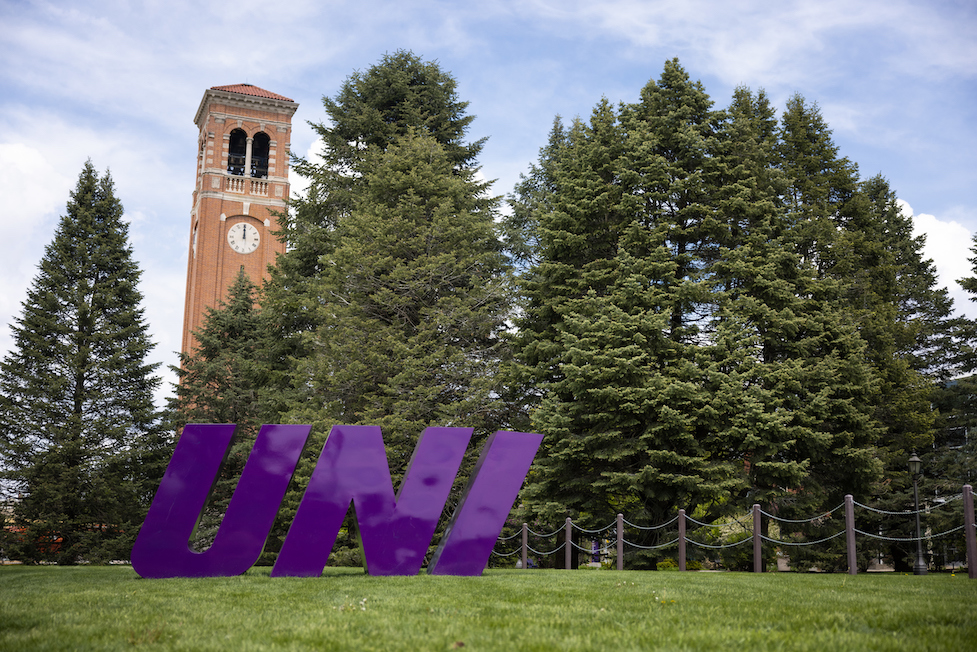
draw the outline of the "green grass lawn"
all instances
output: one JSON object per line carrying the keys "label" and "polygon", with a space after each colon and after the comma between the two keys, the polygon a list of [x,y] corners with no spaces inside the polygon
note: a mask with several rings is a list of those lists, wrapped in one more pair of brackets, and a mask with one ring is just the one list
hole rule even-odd
{"label": "green grass lawn", "polygon": [[728,652],[760,650],[977,650],[977,583],[964,575],[834,575],[599,571],[489,570],[481,577],[369,577],[359,570],[329,568],[320,579],[269,578],[267,569],[256,569],[236,578],[144,580],[127,567],[0,567],[0,651],[51,650],[454,650],[721,650]]}

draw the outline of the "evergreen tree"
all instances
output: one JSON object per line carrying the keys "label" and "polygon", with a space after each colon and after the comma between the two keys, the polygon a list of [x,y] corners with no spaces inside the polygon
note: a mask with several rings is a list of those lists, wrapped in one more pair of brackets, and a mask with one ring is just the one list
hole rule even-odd
{"label": "evergreen tree", "polygon": [[181,354],[181,366],[172,368],[179,377],[175,398],[171,404],[179,428],[188,423],[237,423],[240,431],[255,435],[260,425],[273,422],[284,408],[283,397],[279,391],[284,384],[284,363],[277,354],[272,330],[264,313],[256,304],[259,289],[249,278],[242,268],[228,291],[227,301],[221,301],[217,308],[207,310],[202,327],[195,333],[197,345],[193,352]]}
{"label": "evergreen tree", "polygon": [[787,178],[788,188],[784,196],[790,228],[790,238],[803,263],[814,268],[820,277],[826,276],[834,261],[836,233],[844,224],[847,216],[846,205],[858,190],[857,167],[849,159],[838,157],[838,149],[831,138],[831,132],[816,103],[808,103],[801,95],[797,94],[789,99],[781,120],[778,148],[780,166]]}
{"label": "evergreen tree", "polygon": [[691,80],[676,58],[667,62],[658,81],[652,80],[642,89],[639,103],[622,108],[622,123],[628,135],[628,163],[625,179],[632,185],[631,193],[640,203],[638,218],[646,228],[661,232],[676,264],[672,306],[668,334],[676,342],[693,345],[702,341],[699,325],[711,310],[705,279],[709,265],[716,257],[721,226],[714,215],[717,185],[715,153],[718,145],[717,136],[721,114],[712,109],[713,103],[700,82]]}
{"label": "evergreen tree", "polygon": [[334,98],[324,98],[323,103],[330,120],[329,126],[320,123],[313,126],[325,144],[324,156],[327,165],[349,170],[357,168],[367,149],[384,149],[405,137],[412,130],[423,132],[443,146],[445,156],[454,168],[471,168],[484,144],[485,138],[469,144],[464,140],[474,116],[465,115],[468,103],[458,100],[455,79],[435,62],[426,62],[412,52],[400,50],[386,55],[365,73],[355,72],[347,78]]}
{"label": "evergreen tree", "polygon": [[[261,425],[279,422],[279,416],[286,410],[288,394],[287,366],[283,356],[281,339],[274,336],[275,327],[256,303],[258,289],[241,268],[225,300],[215,309],[208,309],[201,327],[195,334],[197,345],[193,352],[181,354],[181,366],[172,368],[177,374],[176,397],[170,402],[171,418],[179,432],[188,423],[237,423],[235,438],[191,543],[198,550],[206,549],[213,540]],[[279,523],[267,548],[274,552],[285,527]]]}
{"label": "evergreen tree", "polygon": [[52,560],[60,563],[125,559],[165,465],[168,449],[152,400],[159,381],[153,374],[156,366],[145,362],[151,347],[137,284],[140,275],[128,243],[128,228],[109,173],[100,178],[89,160],[83,168],[52,242],[48,246],[13,330],[16,349],[0,363],[0,454],[6,479],[11,482],[19,498],[13,502],[16,536],[5,545],[8,555],[27,561]]}
{"label": "evergreen tree", "polygon": [[529,174],[521,175],[514,192],[508,199],[510,214],[504,217],[501,226],[506,252],[516,267],[524,271],[538,263],[541,249],[539,216],[552,211],[551,201],[556,195],[557,188],[556,171],[561,152],[568,144],[568,134],[560,116],[556,116],[549,137],[548,144],[541,149],[538,163],[530,163]]}
{"label": "evergreen tree", "polygon": [[[788,186],[783,198],[786,210],[786,241],[798,257],[801,273],[809,275],[806,287],[797,288],[806,305],[804,330],[796,334],[788,349],[808,362],[804,391],[796,395],[798,424],[812,428],[814,447],[800,453],[810,456],[810,469],[806,486],[810,497],[821,495],[820,507],[829,509],[841,502],[845,492],[868,496],[882,471],[876,448],[884,431],[875,413],[881,391],[876,369],[865,361],[868,353],[851,300],[851,275],[838,273],[850,246],[841,240],[846,228],[857,231],[858,217],[864,205],[857,178],[857,166],[839,155],[831,133],[816,104],[809,104],[798,94],[789,100],[781,122],[777,152]],[[814,504],[796,503],[802,509],[812,509]]]}
{"label": "evergreen tree", "polygon": [[578,518],[606,521],[617,510],[655,522],[677,507],[720,514],[760,501],[769,508],[803,513],[829,507],[846,492],[866,493],[882,472],[874,448],[881,430],[873,412],[877,382],[854,318],[844,310],[842,286],[830,275],[837,258],[834,233],[847,218],[855,192],[845,185],[853,169],[845,160],[826,159],[820,181],[799,178],[818,168],[813,158],[837,154],[824,124],[795,97],[789,127],[780,128],[765,95],[738,88],[728,112],[717,112],[700,84],[691,81],[677,61],[667,61],[662,77],[643,88],[640,101],[616,113],[603,101],[587,124],[577,121],[566,131],[557,124],[539,162],[517,188],[510,227],[523,236],[509,238],[521,248],[534,242],[522,280],[526,306],[516,343],[522,378],[541,392],[532,425],[546,436],[526,493],[536,509],[554,518],[562,508]]}
{"label": "evergreen tree", "polygon": [[[961,501],[952,500],[961,490],[963,484],[977,485],[977,378],[974,374],[977,369],[977,333],[971,320],[964,318],[953,320],[955,348],[945,347],[943,351],[954,351],[955,355],[946,355],[953,363],[953,378],[941,381],[934,394],[934,405],[937,411],[937,424],[933,444],[917,452],[923,461],[924,474],[920,486],[921,499],[926,503],[932,500],[938,503],[940,508],[924,515],[924,526],[936,532],[944,532],[957,528],[963,520]],[[933,547],[936,555],[933,561],[937,564],[963,560],[965,545],[963,532],[939,539]],[[970,294],[970,301],[977,301],[977,235],[970,250],[976,255],[970,259],[972,275],[956,281]],[[892,545],[894,559],[904,561],[903,569],[911,569],[916,548],[908,544]],[[906,527],[906,534],[900,533],[896,536],[913,536]]]}
{"label": "evergreen tree", "polygon": [[669,61],[660,81],[647,84],[640,104],[622,108],[620,118],[605,100],[596,107],[588,125],[577,120],[565,134],[556,129],[538,167],[540,183],[521,185],[514,214],[537,212],[527,223],[536,229],[539,250],[534,264],[523,276],[528,305],[520,326],[517,357],[544,395],[533,415],[533,426],[545,436],[526,494],[551,519],[562,510],[597,525],[622,510],[639,519],[658,521],[678,504],[691,510],[720,503],[737,485],[733,464],[712,452],[719,446],[698,363],[699,324],[707,296],[703,266],[715,250],[716,225],[709,208],[712,147],[718,120],[700,84],[692,83],[676,61]]}
{"label": "evergreen tree", "polygon": [[[368,152],[382,151],[412,130],[428,135],[441,145],[450,163],[450,174],[469,174],[476,170],[476,159],[485,139],[469,143],[464,140],[474,117],[466,114],[468,103],[458,100],[455,79],[435,62],[426,62],[412,52],[399,50],[362,72],[358,71],[347,77],[336,96],[322,98],[329,121],[312,125],[322,141],[321,163],[296,157],[293,171],[310,181],[306,195],[292,198],[288,213],[281,217],[282,230],[278,235],[289,243],[289,251],[279,258],[266,287],[262,301],[276,317],[276,333],[291,349],[287,354],[299,360],[313,354],[306,336],[320,326],[320,311],[314,308],[324,302],[315,286],[316,280],[329,270],[329,256],[337,244],[336,228],[352,211],[363,181]],[[479,211],[493,211],[497,201],[486,194],[475,197]]]}
{"label": "evergreen tree", "polygon": [[[310,181],[306,196],[292,198],[289,214],[282,216],[282,236],[289,242],[290,252],[278,262],[273,289],[278,285],[288,286],[274,300],[285,302],[289,297],[298,298],[305,289],[300,280],[314,277],[323,271],[321,258],[333,245],[332,229],[350,212],[367,150],[383,150],[413,129],[428,134],[443,146],[454,171],[472,170],[485,139],[467,143],[465,137],[474,116],[465,115],[468,103],[458,100],[455,79],[434,62],[426,62],[412,52],[401,50],[387,55],[365,72],[355,72],[346,79],[335,97],[324,97],[322,102],[330,121],[311,125],[322,141],[321,164],[297,156],[293,170]],[[283,313],[296,321],[290,325],[299,331],[310,328],[300,311],[293,310]]]}
{"label": "evergreen tree", "polygon": [[[494,225],[499,200],[489,195],[489,184],[476,181],[476,158],[485,141],[465,142],[472,117],[466,114],[467,103],[458,100],[454,78],[436,64],[401,50],[345,81],[339,93],[323,100],[330,121],[314,126],[324,144],[321,163],[298,159],[294,170],[311,181],[307,195],[293,199],[279,235],[289,242],[289,251],[280,257],[261,299],[270,327],[283,346],[279,356],[290,361],[290,385],[297,390],[283,419],[315,424],[308,449],[317,452],[330,426],[336,423],[369,423],[383,426],[395,484],[408,461],[418,436],[427,425],[473,426],[478,437],[520,420],[519,405],[510,410],[499,369],[505,350],[503,332],[511,307],[510,271]],[[296,488],[285,497],[283,513],[294,508],[315,461],[308,456],[298,464]]]}
{"label": "evergreen tree", "polygon": [[498,384],[503,330],[511,301],[506,263],[494,227],[495,210],[484,210],[486,184],[475,180],[473,170],[458,170],[447,149],[426,132],[412,130],[385,149],[368,149],[364,174],[350,212],[336,227],[336,249],[328,256],[328,271],[313,281],[314,292],[328,301],[314,306],[320,326],[310,338],[311,355],[300,363],[296,387],[306,388],[290,416],[316,425],[322,435],[335,423],[381,425],[388,445],[388,456],[395,481],[406,468],[418,436],[428,426],[455,424],[474,427],[480,437],[505,423]]}
{"label": "evergreen tree", "polygon": [[974,257],[969,259],[971,263],[974,276],[967,277],[957,280],[961,287],[971,294],[970,300],[977,303],[977,234],[972,239],[972,243],[971,252],[975,254]]}
{"label": "evergreen tree", "polygon": [[744,509],[748,503],[759,503],[775,511],[787,490],[802,487],[810,463],[796,454],[799,432],[792,426],[787,397],[798,391],[787,384],[798,376],[803,363],[790,351],[791,343],[804,328],[804,296],[813,280],[801,269],[800,260],[786,241],[786,213],[780,199],[786,189],[786,176],[775,167],[778,123],[763,91],[753,94],[746,88],[737,88],[725,116],[717,154],[718,184],[716,215],[720,225],[720,250],[710,269],[710,282],[716,309],[710,325],[712,344],[706,356],[712,406],[719,421],[725,424],[722,441],[728,455],[737,460],[745,480],[737,500]]}
{"label": "evergreen tree", "polygon": [[948,362],[954,348],[952,303],[945,289],[939,288],[932,262],[922,257],[925,236],[912,237],[912,217],[903,215],[886,179],[877,176],[862,183],[850,217],[839,234],[837,261],[831,272],[845,287],[844,302],[858,323],[860,335],[868,345],[868,356],[880,381],[877,417],[887,430],[885,445],[898,455],[905,451],[922,448],[931,442],[935,415],[931,406],[932,392],[937,382],[947,378],[951,368]]}

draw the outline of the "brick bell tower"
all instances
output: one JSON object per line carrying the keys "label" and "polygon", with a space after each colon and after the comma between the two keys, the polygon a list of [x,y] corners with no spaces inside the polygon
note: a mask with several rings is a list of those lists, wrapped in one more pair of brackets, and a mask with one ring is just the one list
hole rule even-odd
{"label": "brick bell tower", "polygon": [[289,195],[288,157],[292,117],[299,105],[292,100],[249,84],[213,87],[205,92],[194,120],[199,129],[196,185],[193,193],[182,350],[191,353],[196,343],[192,333],[201,327],[206,309],[217,307],[242,267],[255,283],[268,276],[268,266],[275,263],[276,255],[285,251],[285,245],[271,234],[278,228],[275,212],[283,212]]}

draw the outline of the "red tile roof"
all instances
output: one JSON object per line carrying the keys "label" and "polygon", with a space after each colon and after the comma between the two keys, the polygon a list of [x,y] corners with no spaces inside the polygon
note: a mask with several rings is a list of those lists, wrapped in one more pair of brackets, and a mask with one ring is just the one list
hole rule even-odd
{"label": "red tile roof", "polygon": [[293,102],[292,99],[270,92],[250,84],[233,84],[235,85],[219,86],[212,87],[211,90],[223,91],[236,93],[280,101]]}

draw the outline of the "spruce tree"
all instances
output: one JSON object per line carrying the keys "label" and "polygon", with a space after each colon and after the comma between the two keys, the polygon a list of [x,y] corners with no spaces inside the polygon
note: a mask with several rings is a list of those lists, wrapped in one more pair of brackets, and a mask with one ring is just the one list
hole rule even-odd
{"label": "spruce tree", "polygon": [[[562,511],[596,526],[620,510],[646,522],[661,521],[677,504],[691,510],[719,505],[738,484],[730,458],[713,454],[720,444],[699,365],[700,322],[709,296],[702,265],[716,249],[716,225],[709,203],[714,188],[710,183],[717,117],[700,84],[691,82],[676,61],[669,61],[659,81],[647,84],[639,104],[622,108],[620,117],[605,100],[596,107],[588,124],[577,120],[565,134],[556,130],[538,165],[537,183],[520,185],[515,214],[534,229],[539,249],[533,264],[522,276],[528,305],[520,325],[517,359],[543,395],[532,422],[545,438],[525,495],[539,511],[553,519]],[[537,213],[532,219],[522,219],[520,211]]]}
{"label": "spruce tree", "polygon": [[494,228],[495,210],[485,210],[485,184],[474,179],[473,170],[458,170],[447,149],[427,132],[412,130],[385,149],[367,150],[363,176],[349,213],[336,228],[336,248],[328,257],[328,270],[311,283],[324,301],[313,307],[321,324],[309,339],[312,354],[300,362],[295,386],[304,389],[290,417],[317,424],[316,432],[324,434],[333,423],[380,425],[384,430],[392,473],[396,479],[405,470],[417,439],[425,427],[451,424],[474,427],[479,437],[504,424],[498,379],[503,333],[511,302],[507,264]]}
{"label": "spruce tree", "polygon": [[309,330],[311,316],[297,309],[298,303],[315,297],[300,298],[308,289],[301,280],[314,277],[323,271],[321,259],[334,245],[333,228],[350,212],[367,150],[383,150],[413,129],[428,134],[443,146],[453,169],[458,171],[475,169],[477,156],[484,144],[484,139],[469,143],[464,138],[474,117],[466,114],[467,103],[458,99],[455,79],[435,62],[426,62],[410,51],[397,50],[363,72],[356,71],[346,79],[335,96],[322,98],[329,121],[311,124],[322,142],[321,163],[297,157],[292,170],[309,181],[307,194],[292,199],[288,214],[282,216],[282,237],[289,242],[289,252],[279,260],[269,290],[283,306],[284,327],[298,331]]}
{"label": "spruce tree", "polygon": [[[873,483],[881,479],[882,467],[877,450],[884,429],[876,412],[881,388],[876,368],[867,363],[868,345],[861,332],[857,309],[851,301],[852,274],[838,274],[849,247],[842,241],[846,229],[857,230],[857,220],[865,204],[857,179],[857,167],[849,159],[840,157],[829,128],[816,104],[806,102],[799,94],[789,100],[781,122],[778,147],[779,163],[788,183],[784,199],[787,215],[786,239],[799,259],[801,272],[809,277],[808,285],[799,289],[799,296],[805,299],[805,327],[787,347],[808,361],[804,392],[798,396],[797,415],[800,424],[812,428],[814,446],[808,449],[811,467],[807,484],[811,498],[820,495],[826,509],[841,503],[844,493],[867,495],[873,490]],[[800,509],[809,508],[798,501]]]}
{"label": "spruce tree", "polygon": [[152,347],[137,286],[140,272],[132,258],[123,210],[108,172],[100,179],[90,161],[85,164],[51,243],[47,246],[19,318],[12,327],[16,347],[0,364],[0,451],[5,478],[18,494],[13,503],[16,534],[5,546],[8,555],[26,561],[56,561],[60,564],[125,558],[163,470],[168,451],[152,398],[159,381],[146,358]]}
{"label": "spruce tree", "polygon": [[710,323],[711,345],[704,351],[710,381],[706,387],[719,422],[724,424],[721,440],[745,479],[736,497],[742,509],[755,502],[775,511],[786,487],[802,487],[809,464],[794,454],[798,433],[791,425],[791,413],[784,409],[785,384],[801,363],[788,354],[787,348],[803,327],[803,295],[812,280],[800,267],[800,261],[785,240],[786,214],[780,199],[787,185],[783,173],[774,166],[777,121],[763,91],[753,94],[748,88],[737,88],[719,134],[716,217],[720,224],[720,247],[717,258],[709,267],[712,296],[716,309]]}
{"label": "spruce tree", "polygon": [[[334,97],[322,100],[330,121],[314,126],[323,141],[322,163],[298,159],[294,170],[311,181],[307,195],[293,199],[280,235],[290,243],[263,290],[262,305],[290,363],[289,383],[297,391],[282,419],[315,424],[308,450],[317,450],[334,423],[365,423],[383,426],[394,482],[398,482],[420,433],[429,425],[474,426],[477,438],[519,420],[519,406],[510,409],[499,368],[506,351],[503,331],[511,309],[510,270],[495,227],[499,200],[489,194],[489,184],[476,180],[477,158],[484,141],[465,141],[473,117],[466,114],[467,103],[458,100],[455,79],[435,62],[426,62],[412,52],[398,51],[365,71],[352,74]],[[315,461],[309,456],[299,463],[296,488],[284,500],[284,512],[294,508]]]}
{"label": "spruce tree", "polygon": [[[337,244],[337,225],[351,213],[362,183],[369,152],[381,152],[412,130],[426,134],[442,146],[450,164],[450,174],[469,174],[478,169],[476,159],[485,141],[466,142],[467,132],[474,117],[466,114],[467,103],[458,98],[455,79],[435,62],[427,62],[411,51],[397,50],[364,71],[356,71],[346,79],[335,96],[322,98],[329,121],[312,124],[323,144],[320,162],[297,157],[292,170],[310,182],[306,194],[291,198],[288,214],[281,216],[282,230],[278,235],[289,243],[288,252],[279,258],[264,289],[262,301],[276,317],[274,324],[276,334],[292,349],[286,353],[297,360],[313,354],[306,336],[320,326],[321,312],[313,307],[323,302],[314,283],[329,270],[329,256]],[[492,211],[497,201],[486,193],[476,197],[479,211]]]}
{"label": "spruce tree", "polygon": [[254,435],[261,424],[274,422],[284,406],[283,397],[279,391],[283,387],[284,365],[277,353],[272,329],[265,314],[256,303],[259,289],[241,268],[225,299],[216,308],[207,310],[202,327],[195,334],[197,344],[193,352],[181,354],[181,366],[173,368],[179,379],[171,406],[178,426],[188,423],[237,423],[240,429]]}
{"label": "spruce tree", "polygon": [[[179,377],[175,397],[170,403],[171,420],[179,432],[188,423],[237,423],[234,440],[191,543],[195,549],[202,550],[212,543],[261,425],[277,422],[286,408],[288,395],[287,368],[280,338],[274,336],[275,326],[256,303],[258,288],[249,278],[242,268],[228,291],[227,299],[206,312],[202,326],[195,333],[196,348],[190,353],[181,353],[181,366],[172,368]],[[276,552],[285,526],[279,522],[266,549]]]}
{"label": "spruce tree", "polygon": [[707,266],[716,257],[720,226],[714,213],[717,187],[715,156],[721,114],[713,109],[713,103],[700,81],[692,81],[676,58],[666,62],[660,78],[649,82],[642,90],[639,102],[622,108],[622,123],[628,135],[628,164],[625,178],[630,183],[632,196],[640,202],[638,218],[646,228],[663,232],[663,241],[670,249],[676,265],[673,306],[668,329],[669,335],[676,342],[693,345],[701,341],[699,324],[711,310],[707,286],[704,282]]}
{"label": "spruce tree", "polygon": [[848,159],[838,156],[838,149],[833,141],[829,127],[816,103],[809,103],[798,93],[789,99],[781,120],[778,145],[779,163],[787,179],[788,187],[784,196],[790,228],[790,239],[803,263],[815,269],[819,276],[826,276],[834,261],[837,230],[845,223],[847,203],[858,191],[858,167]]}
{"label": "spruce tree", "polygon": [[[510,227],[523,235],[511,238],[520,259],[531,263],[522,275],[525,309],[516,343],[521,379],[540,393],[532,424],[546,436],[526,494],[536,509],[552,517],[561,510],[598,524],[620,510],[654,522],[677,507],[718,515],[759,501],[769,508],[803,513],[832,506],[845,492],[865,493],[882,472],[875,449],[881,430],[874,413],[877,383],[854,317],[845,310],[843,288],[830,273],[836,263],[835,233],[848,217],[856,190],[851,164],[839,159],[823,122],[796,97],[786,126],[780,128],[765,95],[738,88],[728,112],[715,111],[701,84],[691,81],[677,61],[668,61],[660,79],[648,83],[637,104],[622,106],[619,116],[603,101],[588,122],[554,130],[539,162],[517,188]],[[817,179],[805,178],[821,165],[831,171]]]}

